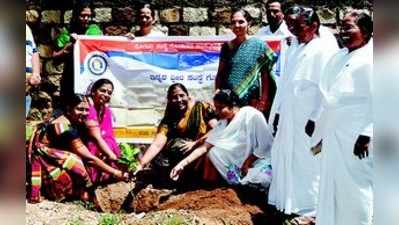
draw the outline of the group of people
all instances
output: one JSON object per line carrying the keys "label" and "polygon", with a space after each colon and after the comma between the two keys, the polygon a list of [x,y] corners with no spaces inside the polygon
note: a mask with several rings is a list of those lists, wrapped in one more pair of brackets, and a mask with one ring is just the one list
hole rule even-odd
{"label": "group of people", "polygon": [[[231,27],[236,38],[222,45],[213,98],[210,102],[194,100],[184,85],[177,83],[170,86],[167,92],[167,105],[153,142],[140,158],[136,174],[148,166],[175,181],[187,176],[197,178],[204,182],[224,182],[231,185],[240,185],[259,181],[261,176],[270,176],[268,202],[286,215],[297,214],[296,223],[303,224],[314,222],[318,225],[372,224],[373,185],[372,180],[372,150],[373,124],[371,107],[373,54],[373,22],[369,14],[356,10],[347,11],[341,22],[338,37],[343,46],[339,47],[337,40],[331,32],[321,25],[315,9],[301,5],[282,6],[281,0],[269,0],[266,6],[269,25],[261,29],[253,38],[247,34],[252,20],[244,9],[233,11],[231,18]],[[82,198],[87,198],[92,185],[117,179],[121,180],[128,179],[129,175],[118,168],[116,161],[121,153],[113,137],[111,113],[107,105],[114,88],[110,80],[100,79],[93,84],[89,97],[69,93],[64,112],[39,126],[29,142],[28,157],[31,170],[29,196],[32,201],[40,201],[40,190],[44,190],[48,196],[58,199],[78,193]],[[286,45],[285,64],[277,78],[273,73],[273,66],[280,61],[266,43],[257,38],[263,35],[275,35],[281,37]],[[139,11],[144,23],[154,18],[148,6]],[[129,37],[151,34],[151,29],[143,29]],[[87,10],[81,10],[79,18],[83,18]]]}

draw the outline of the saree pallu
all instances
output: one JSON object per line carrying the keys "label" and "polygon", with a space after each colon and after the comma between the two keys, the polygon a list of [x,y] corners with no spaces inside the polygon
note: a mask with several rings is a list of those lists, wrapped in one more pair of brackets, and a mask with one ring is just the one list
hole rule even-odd
{"label": "saree pallu", "polygon": [[[90,103],[88,121],[91,123],[88,128],[89,129],[93,127],[99,127],[102,137],[114,154],[120,159],[121,151],[115,139],[113,132],[112,117],[112,113],[111,109],[107,106],[105,106],[101,118],[98,115],[97,111],[94,106],[94,105],[91,101]],[[114,161],[108,159],[103,152],[99,147],[96,140],[85,133],[83,139],[84,143],[87,147],[90,152],[91,153],[101,159],[106,163],[114,168],[119,169],[118,164]],[[115,180],[112,175],[101,170],[94,166],[84,163],[87,165],[86,168],[93,183],[94,184],[100,184],[107,183],[111,182]]]}
{"label": "saree pallu", "polygon": [[266,46],[264,42],[255,38],[251,38],[240,45],[236,51],[232,53],[231,59],[228,61],[230,65],[230,73],[228,77],[228,86],[239,96],[242,106],[251,105],[251,100],[255,99],[257,100],[261,97],[262,91],[262,82],[261,71],[267,71],[269,76],[265,79],[268,79],[269,87],[268,100],[271,101],[275,94],[276,89],[276,85],[272,75],[272,68],[278,58],[271,48]]}
{"label": "saree pallu", "polygon": [[194,141],[201,137],[205,134],[207,130],[207,126],[206,121],[212,119],[213,112],[210,108],[206,108],[202,102],[196,102],[188,116],[186,125],[183,129],[183,131],[179,130],[177,127],[178,122],[170,123],[168,133],[168,140],[164,148],[161,152],[157,158],[156,162],[159,166],[163,166],[172,167],[187,156],[187,153],[185,154],[181,151],[184,141]]}

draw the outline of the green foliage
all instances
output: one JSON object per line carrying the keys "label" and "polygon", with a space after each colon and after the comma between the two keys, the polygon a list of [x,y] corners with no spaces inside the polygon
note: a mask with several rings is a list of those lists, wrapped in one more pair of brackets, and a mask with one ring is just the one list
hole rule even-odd
{"label": "green foliage", "polygon": [[136,147],[132,147],[132,146],[126,143],[121,143],[119,146],[121,150],[122,153],[120,158],[118,162],[126,165],[129,172],[135,171],[138,165],[139,165],[139,161],[137,157],[137,156],[141,151],[140,149]]}
{"label": "green foliage", "polygon": [[120,219],[117,215],[111,214],[105,214],[103,215],[99,218],[98,225],[116,225],[120,224],[121,220]]}
{"label": "green foliage", "polygon": [[178,215],[170,215],[170,217],[164,220],[161,224],[164,225],[185,225],[187,224],[182,216]]}
{"label": "green foliage", "polygon": [[95,204],[93,202],[87,201],[78,200],[74,201],[71,203],[82,206],[83,207],[88,210],[95,210]]}

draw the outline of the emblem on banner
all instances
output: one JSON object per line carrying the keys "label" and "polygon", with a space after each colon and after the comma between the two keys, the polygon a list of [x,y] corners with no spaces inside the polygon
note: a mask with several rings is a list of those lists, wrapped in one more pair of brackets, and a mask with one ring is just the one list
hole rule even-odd
{"label": "emblem on banner", "polygon": [[108,65],[107,64],[106,56],[104,53],[98,52],[97,52],[90,54],[88,57],[87,64],[86,62],[87,67],[91,73],[95,75],[100,76],[105,73],[106,70]]}

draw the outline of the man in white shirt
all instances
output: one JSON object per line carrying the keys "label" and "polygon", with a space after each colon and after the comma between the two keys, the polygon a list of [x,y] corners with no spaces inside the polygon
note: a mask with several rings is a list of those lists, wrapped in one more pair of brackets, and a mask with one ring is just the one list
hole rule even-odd
{"label": "man in white shirt", "polygon": [[291,32],[289,31],[285,22],[284,21],[284,15],[282,9],[282,4],[280,0],[269,0],[266,4],[266,18],[267,16],[268,25],[264,27],[261,28],[256,34],[256,36],[268,35],[281,36],[285,37],[292,36]]}
{"label": "man in white shirt", "polygon": [[[293,42],[286,51],[287,61],[285,72],[281,78],[273,104],[269,120],[277,125],[277,131],[271,151],[272,169],[273,174],[268,199],[269,204],[273,205],[279,210],[288,215],[292,214],[303,216],[295,219],[303,221],[312,221],[315,215],[318,196],[320,169],[320,157],[313,157],[310,151],[311,144],[310,139],[313,133],[314,123],[318,119],[322,95],[319,88],[319,81],[327,61],[338,51],[338,45],[323,38],[319,35],[320,20],[314,9],[301,6],[293,6],[287,11],[285,19],[290,30],[295,36]],[[279,113],[278,124],[274,122]]]}

